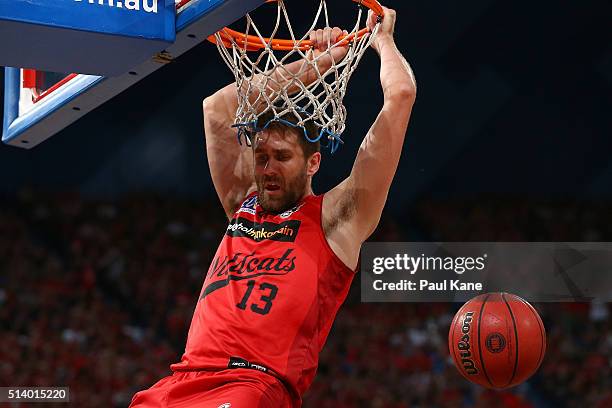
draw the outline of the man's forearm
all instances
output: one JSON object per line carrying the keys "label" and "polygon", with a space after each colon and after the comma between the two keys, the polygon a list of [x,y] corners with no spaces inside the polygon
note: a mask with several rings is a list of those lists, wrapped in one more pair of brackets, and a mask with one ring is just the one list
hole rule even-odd
{"label": "man's forearm", "polygon": [[385,99],[387,99],[399,94],[403,95],[403,97],[416,95],[416,81],[412,69],[406,60],[397,48],[392,38],[385,38],[378,41],[378,51],[381,60],[380,79]]}
{"label": "man's forearm", "polygon": [[[269,94],[280,91],[282,88],[290,95],[300,91],[301,87],[307,87],[320,77],[324,75],[333,65],[332,61],[339,62],[346,54],[346,47],[336,47],[333,52],[328,53],[315,57],[314,51],[309,51],[307,56],[308,60],[302,59],[283,65],[276,66],[264,74],[259,74],[253,79],[253,83],[258,85],[256,89],[267,92]],[[255,92],[251,96],[251,101],[255,101],[259,93]],[[317,58],[316,66],[311,60]]]}
{"label": "man's forearm", "polygon": [[[261,80],[262,85],[267,87],[266,91],[277,92],[282,89],[286,89],[287,93],[290,94],[297,92],[298,88],[296,81],[300,82],[305,86],[310,85],[317,77],[313,66],[304,60],[300,60],[284,65],[280,65],[273,68],[268,72],[264,74],[260,74],[255,79],[256,83]],[[271,79],[267,84],[263,84],[267,76]]]}
{"label": "man's forearm", "polygon": [[[259,92],[266,92],[269,96],[274,92],[278,92],[282,87],[286,87],[292,78],[296,76],[307,86],[310,83],[317,77],[312,68],[303,61],[295,61],[285,66],[274,67],[274,71],[264,74],[260,74],[251,81],[254,85],[249,95],[250,104],[254,104],[259,96]],[[226,126],[234,121],[235,113],[238,107],[238,91],[236,83],[231,83],[205,99],[204,104],[205,118],[214,119]],[[266,105],[265,99],[260,98],[261,101],[257,111],[265,109]],[[288,89],[289,94],[298,90]],[[246,89],[242,89],[242,94],[246,94]],[[269,75],[272,80],[265,81]],[[244,87],[249,86],[245,82]]]}

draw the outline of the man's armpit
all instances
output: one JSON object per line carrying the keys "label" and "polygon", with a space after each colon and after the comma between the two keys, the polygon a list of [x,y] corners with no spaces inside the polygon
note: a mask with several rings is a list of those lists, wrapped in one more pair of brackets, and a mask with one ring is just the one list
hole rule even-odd
{"label": "man's armpit", "polygon": [[355,188],[347,188],[341,195],[337,203],[331,212],[330,217],[326,217],[327,219],[326,225],[324,225],[324,229],[327,235],[328,234],[335,230],[343,223],[351,219],[356,214],[357,202],[356,203],[357,193]]}

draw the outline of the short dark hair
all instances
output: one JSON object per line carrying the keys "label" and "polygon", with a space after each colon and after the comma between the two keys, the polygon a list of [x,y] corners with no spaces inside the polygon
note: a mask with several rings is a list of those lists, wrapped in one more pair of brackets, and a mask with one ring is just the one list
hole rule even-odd
{"label": "short dark hair", "polygon": [[270,122],[266,129],[273,130],[279,130],[284,132],[288,130],[294,133],[297,137],[305,158],[309,157],[316,152],[320,152],[321,148],[321,144],[319,140],[315,142],[311,142],[307,140],[304,134],[304,130],[305,129],[309,138],[314,139],[318,137],[320,130],[313,120],[309,120],[304,123],[304,129],[300,126],[292,126],[277,120],[280,119],[286,122],[296,124],[298,121],[295,115],[291,113],[287,113],[277,118],[272,110],[268,110],[258,117],[256,125],[256,129],[260,129]]}

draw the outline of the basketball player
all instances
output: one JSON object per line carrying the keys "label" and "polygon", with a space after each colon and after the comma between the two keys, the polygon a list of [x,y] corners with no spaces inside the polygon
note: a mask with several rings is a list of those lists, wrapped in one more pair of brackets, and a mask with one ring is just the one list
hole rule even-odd
{"label": "basketball player", "polygon": [[[393,10],[385,9],[385,16],[373,45],[381,60],[380,79],[384,95],[383,107],[361,145],[350,175],[341,183],[323,195],[314,195],[310,182],[322,163],[318,144],[307,142],[301,129],[277,123],[252,136],[252,147],[240,146],[231,127],[237,107],[237,89],[233,83],[204,100],[205,132],[209,165],[215,187],[230,222],[205,279],[194,313],[182,361],[171,366],[173,374],[134,396],[131,407],[273,408],[301,406],[301,397],[313,380],[318,364],[318,358],[339,307],[345,299],[355,272],[361,245],[376,228],[399,160],[416,90],[411,68],[395,46],[393,33],[396,16]],[[339,29],[314,31],[311,37],[319,54],[342,33]],[[348,50],[337,47],[328,58],[341,59]],[[315,77],[306,71],[302,80],[309,84]],[[289,70],[299,69],[298,61],[284,67]],[[367,23],[372,28],[377,20],[371,15]]]}

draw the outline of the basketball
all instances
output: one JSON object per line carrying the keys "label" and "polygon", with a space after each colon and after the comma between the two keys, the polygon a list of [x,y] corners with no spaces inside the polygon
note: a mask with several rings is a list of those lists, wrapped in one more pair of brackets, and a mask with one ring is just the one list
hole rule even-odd
{"label": "basketball", "polygon": [[546,337],[544,325],[536,310],[525,300],[515,295],[506,293],[489,293],[475,297],[463,305],[455,315],[449,331],[449,346],[450,354],[459,372],[467,379],[486,388],[501,389],[512,387],[522,383],[535,373],[543,360],[546,348]]}

